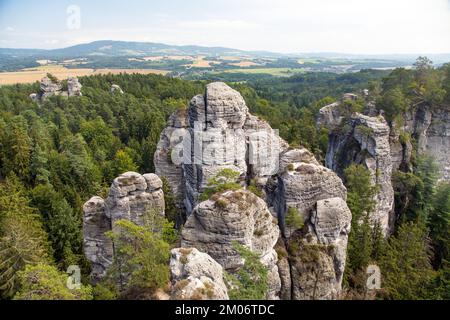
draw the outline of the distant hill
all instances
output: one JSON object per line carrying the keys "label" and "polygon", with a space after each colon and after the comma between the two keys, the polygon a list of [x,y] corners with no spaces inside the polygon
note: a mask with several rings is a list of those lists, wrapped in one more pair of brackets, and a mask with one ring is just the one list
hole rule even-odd
{"label": "distant hill", "polygon": [[26,49],[0,48],[0,56],[31,57],[37,57],[43,59],[77,58],[86,57],[119,57],[123,56],[134,57],[169,55],[192,55],[194,56],[203,55],[211,57],[218,56],[245,56],[275,58],[286,58],[291,57],[306,58],[362,60],[360,59],[373,60],[385,60],[405,62],[412,62],[420,55],[426,55],[436,63],[439,64],[450,61],[450,53],[434,54],[419,53],[415,54],[352,54],[329,52],[318,52],[285,54],[266,51],[246,51],[237,49],[222,47],[211,47],[192,45],[171,45],[160,43],[122,41],[102,40],[89,43],[76,45],[64,48],[48,50],[38,49]]}
{"label": "distant hill", "polygon": [[[57,66],[72,69],[151,69],[162,74],[189,79],[224,79],[230,81],[245,81],[252,79],[271,76],[276,77],[282,76],[287,77],[295,74],[309,72],[350,73],[365,69],[375,69],[386,70],[398,67],[411,67],[416,59],[420,54],[398,55],[369,55],[334,53],[327,52],[286,54],[264,51],[247,51],[223,47],[209,47],[193,45],[171,45],[160,43],[103,40],[57,49],[48,50],[38,49],[26,49],[0,48],[0,72],[18,72],[28,68],[41,68],[40,71],[44,72],[42,68]],[[450,54],[428,55],[437,66],[450,61]]]}
{"label": "distant hill", "polygon": [[25,49],[20,49],[0,48],[0,54],[19,56],[21,57],[28,56],[39,56],[46,59],[69,58],[75,58],[91,56],[103,56],[107,57],[122,56],[136,56],[169,55],[200,55],[215,56],[228,55],[230,56],[252,54],[250,55],[280,57],[282,54],[267,52],[248,52],[240,50],[222,47],[207,47],[191,45],[181,46],[158,43],[135,42],[117,41],[103,40],[85,44],[81,44],[65,48],[49,50]]}

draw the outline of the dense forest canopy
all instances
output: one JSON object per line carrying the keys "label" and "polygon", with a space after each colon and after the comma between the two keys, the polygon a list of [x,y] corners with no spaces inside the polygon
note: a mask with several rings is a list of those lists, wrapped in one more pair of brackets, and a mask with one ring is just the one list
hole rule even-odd
{"label": "dense forest canopy", "polygon": [[[5,86],[0,88],[0,291],[2,298],[19,298],[30,297],[29,277],[51,277],[53,296],[74,298],[73,293],[61,287],[61,274],[70,265],[76,264],[83,267],[83,276],[88,276],[89,268],[82,251],[82,204],[93,195],[103,196],[114,178],[125,171],[154,172],[153,155],[161,132],[169,115],[178,108],[186,108],[191,98],[204,90],[206,81],[189,81],[154,75],[123,74],[82,77],[83,97],[52,97],[41,104],[30,101],[29,94],[38,90],[38,84]],[[303,145],[312,151],[322,160],[327,149],[328,131],[316,128],[316,115],[320,108],[334,101],[346,92],[358,92],[369,87],[371,96],[383,110],[391,123],[409,109],[421,103],[450,106],[450,64],[435,70],[426,59],[420,59],[415,70],[397,69],[392,72],[367,70],[349,74],[307,73],[285,78],[256,78],[245,83],[235,82],[230,84],[242,93],[251,112],[267,120],[292,145]],[[438,184],[431,161],[416,159],[414,172],[398,172],[394,179],[398,194],[398,211],[402,216],[397,233],[387,243],[363,225],[359,226],[350,240],[347,285],[357,290],[360,283],[358,277],[363,267],[373,260],[378,261],[387,271],[385,298],[449,298],[449,227],[450,189],[448,184]],[[346,173],[351,212],[362,217],[370,210],[370,199],[373,192],[363,169],[352,166]],[[416,266],[421,273],[411,279],[405,274]],[[118,84],[125,93],[110,93],[111,84]],[[410,239],[415,240],[405,256],[402,247]],[[93,297],[87,286],[79,298]],[[409,287],[416,283],[421,289],[412,292]]]}

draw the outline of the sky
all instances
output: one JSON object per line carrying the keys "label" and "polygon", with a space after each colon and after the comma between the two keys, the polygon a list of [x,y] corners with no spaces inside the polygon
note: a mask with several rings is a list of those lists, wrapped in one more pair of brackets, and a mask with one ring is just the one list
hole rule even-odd
{"label": "sky", "polygon": [[46,49],[59,48],[99,40],[117,40],[155,42],[179,45],[221,46],[246,50],[264,50],[283,53],[318,52],[334,52],[360,54],[405,54],[428,53],[450,53],[450,0],[216,0],[89,0],[0,0],[0,48],[41,48]]}

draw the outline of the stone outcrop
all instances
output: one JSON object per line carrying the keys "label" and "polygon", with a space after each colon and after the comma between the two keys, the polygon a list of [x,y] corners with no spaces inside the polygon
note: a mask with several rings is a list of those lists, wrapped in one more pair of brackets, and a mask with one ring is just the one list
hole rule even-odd
{"label": "stone outcrop", "polygon": [[[347,215],[349,211],[345,204],[346,190],[340,178],[332,171],[320,165],[313,155],[306,149],[291,149],[266,122],[248,113],[248,108],[240,94],[223,83],[212,83],[206,86],[205,94],[194,96],[187,111],[181,110],[171,116],[163,132],[154,157],[157,175],[166,177],[176,197],[179,208],[185,211],[187,220],[183,228],[181,241],[182,247],[189,248],[193,247],[208,254],[229,272],[236,272],[242,265],[242,260],[230,244],[235,240],[259,253],[263,262],[269,269],[270,291],[267,298],[298,298],[313,299],[315,295],[305,289],[302,294],[296,293],[306,279],[299,277],[299,265],[294,263],[297,252],[289,244],[292,233],[297,235],[295,239],[308,242],[307,246],[311,247],[310,241],[318,245],[337,248],[322,254],[329,264],[319,264],[310,270],[321,273],[330,271],[334,276],[322,283],[320,298],[336,298],[340,291],[349,224]],[[243,190],[222,192],[203,202],[199,200],[210,179],[223,169],[231,169],[240,173],[240,180]],[[286,211],[293,206],[312,231],[299,238],[299,230],[286,230],[284,223]],[[259,188],[265,201],[246,190],[250,182]],[[278,220],[286,241],[279,238]],[[326,206],[320,201],[330,201],[337,206]],[[314,230],[316,224],[319,231],[317,236]],[[315,213],[319,205],[319,214]]]}
{"label": "stone outcrop", "polygon": [[116,85],[117,84],[112,84],[110,88],[110,93],[117,93],[122,94],[124,93],[120,86]]}
{"label": "stone outcrop", "polygon": [[213,258],[229,272],[236,272],[243,264],[243,260],[234,249],[232,244],[234,241],[247,247],[261,255],[261,260],[269,269],[269,281],[270,291],[268,297],[272,299],[277,298],[280,290],[280,279],[278,275],[277,260],[277,254],[274,249],[279,236],[279,230],[276,219],[272,217],[264,201],[252,193],[245,190],[227,191],[216,195],[212,198],[197,205],[187,221],[182,231],[181,246],[187,248],[194,247],[209,254]]}
{"label": "stone outcrop", "polygon": [[[281,172],[271,186],[272,204],[279,217],[280,226],[286,238],[287,249],[279,242],[277,246],[277,252],[285,252],[279,260],[278,265],[282,286],[281,296],[285,299],[337,299],[340,294],[346,258],[347,241],[351,223],[351,214],[346,204],[347,191],[340,178],[331,170],[321,166],[310,152],[305,149],[294,149],[281,154],[280,165]],[[286,214],[290,208],[295,208],[295,214],[300,215],[304,224],[301,231],[286,224]]]}
{"label": "stone outcrop", "polygon": [[77,77],[68,77],[67,83],[68,91],[62,91],[63,87],[60,81],[54,81],[48,77],[43,77],[40,83],[40,89],[38,93],[33,93],[29,95],[29,96],[32,101],[40,103],[53,96],[61,96],[68,97],[77,96],[81,96],[81,90],[82,86],[79,82]]}
{"label": "stone outcrop", "polygon": [[390,143],[394,169],[399,169],[406,171],[410,171],[410,161],[413,148],[411,141],[413,137],[417,143],[417,154],[430,156],[436,161],[439,172],[439,179],[445,181],[450,181],[450,159],[448,152],[450,145],[450,106],[431,107],[427,105],[419,105],[415,110],[404,113],[400,123],[393,123],[391,127],[391,138]]}
{"label": "stone outcrop", "polygon": [[311,215],[304,228],[294,233],[289,240],[290,260],[291,264],[292,298],[298,300],[310,299],[314,300],[319,299],[335,299],[339,298],[345,266],[346,258],[346,252],[348,237],[350,230],[352,215],[345,202],[342,198],[337,197],[318,201],[311,213]]}
{"label": "stone outcrop", "polygon": [[276,183],[276,189],[272,191],[274,195],[272,204],[279,215],[282,228],[286,236],[290,237],[290,230],[284,226],[285,215],[289,208],[295,208],[305,221],[309,219],[310,212],[317,202],[317,201],[336,197],[346,200],[346,189],[343,184],[341,179],[332,171],[320,165],[311,153],[305,149],[295,149],[287,152],[282,155],[280,161],[280,169],[282,170],[278,176]]}
{"label": "stone outcrop", "polygon": [[87,201],[84,206],[83,226],[84,242],[84,251],[87,258],[92,264],[92,272],[91,276],[94,281],[101,279],[112,262],[113,254],[113,247],[111,241],[103,234],[107,231],[114,230],[114,224],[117,220],[124,219],[129,220],[139,225],[145,225],[145,213],[149,210],[156,210],[158,214],[164,215],[164,195],[162,189],[162,181],[154,174],[147,174],[141,175],[134,172],[127,172],[114,179],[112,184],[108,196],[106,200],[96,196]]}
{"label": "stone outcrop", "polygon": [[255,178],[257,182],[264,185],[267,178],[276,173],[277,169],[279,150],[287,149],[287,145],[267,123],[248,113],[248,109],[242,96],[224,83],[216,82],[206,86],[205,94],[196,96],[191,100],[187,112],[183,110],[178,111],[171,116],[167,126],[162,133],[154,158],[156,173],[162,177],[166,177],[177,200],[177,205],[189,215],[199,201],[199,196],[204,190],[209,179],[224,169],[232,169],[242,174],[243,179]]}
{"label": "stone outcrop", "polygon": [[183,141],[189,133],[188,128],[187,110],[180,109],[170,116],[166,126],[162,132],[154,155],[155,173],[160,177],[165,177],[175,198],[175,204],[179,210],[180,214],[178,218],[177,224],[182,225],[187,217],[184,213],[185,181],[182,165],[183,153]]}
{"label": "stone outcrop", "polygon": [[76,96],[82,96],[81,90],[82,86],[79,82],[77,77],[69,77],[67,81],[68,89],[68,95],[69,97]]}
{"label": "stone outcrop", "polygon": [[358,113],[346,114],[341,101],[331,104],[321,109],[317,121],[317,125],[326,127],[331,130],[326,158],[326,166],[334,170],[342,177],[344,169],[352,163],[363,164],[368,168],[372,175],[372,182],[379,186],[379,191],[376,197],[376,206],[375,211],[372,215],[372,222],[379,222],[386,234],[390,232],[395,219],[394,212],[394,194],[391,181],[393,169],[405,172],[413,171],[411,160],[413,153],[433,158],[437,165],[440,180],[450,181],[450,159],[448,152],[450,145],[450,107],[446,105],[432,107],[425,104],[412,107],[394,120],[390,125],[385,121],[382,110],[377,110],[375,103],[370,101],[366,101],[364,115]]}
{"label": "stone outcrop", "polygon": [[223,267],[219,264],[207,254],[199,251],[195,248],[178,248],[171,250],[170,267],[172,287],[171,294],[171,299],[182,300],[229,300],[227,289],[223,279]]}
{"label": "stone outcrop", "polygon": [[[375,201],[375,209],[370,218],[373,224],[378,223],[385,234],[389,234],[391,230],[394,217],[394,193],[391,181],[393,164],[392,162],[390,141],[392,140],[390,129],[383,116],[370,117],[356,112],[342,119],[338,111],[330,111],[333,109],[340,109],[340,103],[336,103],[325,107],[320,111],[318,122],[321,125],[327,126],[330,130],[328,150],[326,156],[326,166],[334,171],[342,178],[344,177],[344,170],[353,163],[364,165],[371,173],[373,185],[380,186]],[[337,117],[334,121],[332,118],[333,115]]]}
{"label": "stone outcrop", "polygon": [[87,258],[91,263],[91,278],[95,280],[101,279],[105,276],[107,269],[111,264],[113,259],[113,245],[111,239],[106,236],[104,233],[111,230],[111,220],[106,216],[105,211],[106,211],[105,202],[101,197],[92,197],[92,198],[84,204],[83,209],[84,214],[83,219],[83,228],[84,252]]}

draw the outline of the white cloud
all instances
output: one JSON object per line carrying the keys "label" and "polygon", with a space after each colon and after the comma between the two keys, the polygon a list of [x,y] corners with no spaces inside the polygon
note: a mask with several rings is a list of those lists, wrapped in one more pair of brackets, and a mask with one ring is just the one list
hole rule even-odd
{"label": "white cloud", "polygon": [[15,29],[13,27],[9,26],[5,28],[5,31],[9,32],[13,32]]}
{"label": "white cloud", "polygon": [[241,30],[246,29],[254,29],[260,26],[258,24],[247,21],[239,20],[217,19],[211,19],[209,20],[198,20],[179,22],[178,26],[182,28],[201,29],[205,30],[218,29],[226,30],[231,29],[237,29]]}
{"label": "white cloud", "polygon": [[[450,0],[271,0],[216,0],[200,5],[201,1],[170,6],[165,11],[156,5],[152,13],[144,12],[129,16],[125,13],[120,13],[120,21],[105,13],[91,10],[85,18],[82,29],[69,32],[63,28],[49,28],[44,30],[14,31],[14,38],[25,47],[47,47],[64,46],[103,39],[158,42],[173,44],[189,44],[213,46],[222,46],[250,50],[269,50],[279,52],[315,52],[326,51],[354,53],[429,53],[450,52]],[[13,34],[0,30],[0,37],[13,39]],[[104,18],[101,23],[90,21],[99,17]],[[49,38],[60,42],[45,42]],[[145,15],[145,19],[138,15]]]}

